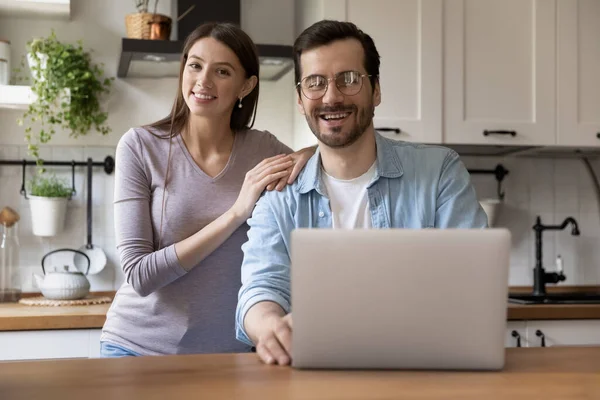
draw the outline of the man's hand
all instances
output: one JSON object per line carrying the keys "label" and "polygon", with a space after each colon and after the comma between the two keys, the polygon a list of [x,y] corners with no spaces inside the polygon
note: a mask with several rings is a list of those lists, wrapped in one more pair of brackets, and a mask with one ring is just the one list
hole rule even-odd
{"label": "man's hand", "polygon": [[289,365],[291,361],[292,350],[291,346],[292,342],[292,314],[290,313],[283,317],[275,315],[269,318],[268,324],[268,328],[261,333],[256,344],[256,351],[261,360],[267,364]]}

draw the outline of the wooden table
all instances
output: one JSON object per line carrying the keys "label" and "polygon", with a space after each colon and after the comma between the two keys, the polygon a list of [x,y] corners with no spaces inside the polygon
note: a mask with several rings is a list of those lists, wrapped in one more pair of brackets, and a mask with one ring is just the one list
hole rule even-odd
{"label": "wooden table", "polygon": [[0,363],[0,398],[4,400],[25,399],[101,399],[105,400],[128,399],[211,399],[250,399],[273,400],[298,399],[431,399],[490,400],[500,399],[521,400],[542,399],[547,400],[600,399],[600,347],[556,347],[507,349],[506,368],[500,372],[362,371],[305,371],[261,364],[254,354],[203,355],[23,362]]}

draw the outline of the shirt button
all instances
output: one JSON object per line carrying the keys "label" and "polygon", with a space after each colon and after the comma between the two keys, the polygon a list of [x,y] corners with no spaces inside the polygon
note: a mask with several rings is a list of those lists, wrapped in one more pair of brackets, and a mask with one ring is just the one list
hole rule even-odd
{"label": "shirt button", "polygon": [[320,211],[318,215],[319,215],[320,218],[323,218],[325,215],[323,211]]}

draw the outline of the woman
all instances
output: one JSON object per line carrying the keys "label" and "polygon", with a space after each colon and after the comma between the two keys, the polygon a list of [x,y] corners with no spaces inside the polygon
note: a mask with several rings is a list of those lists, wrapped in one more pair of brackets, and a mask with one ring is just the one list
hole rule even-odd
{"label": "woman", "polygon": [[235,339],[234,318],[237,295],[240,285],[241,246],[246,240],[247,226],[245,222],[264,189],[280,189],[292,182],[313,152],[311,148],[286,156],[292,151],[269,133],[250,129],[256,109],[259,89],[258,80],[259,65],[255,45],[242,30],[231,24],[206,24],[197,28],[185,41],[179,77],[179,89],[170,115],[148,127],[131,129],[121,138],[116,151],[115,212],[116,241],[127,282],[119,289],[108,314],[101,338],[101,356],[115,356],[248,351],[248,347]]}

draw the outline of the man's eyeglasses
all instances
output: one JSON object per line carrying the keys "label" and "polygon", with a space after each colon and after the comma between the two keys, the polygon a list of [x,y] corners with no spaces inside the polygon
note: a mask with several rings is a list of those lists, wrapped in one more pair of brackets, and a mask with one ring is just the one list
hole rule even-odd
{"label": "man's eyeglasses", "polygon": [[317,100],[323,97],[327,91],[329,83],[329,81],[333,80],[336,86],[341,93],[348,96],[352,96],[359,93],[363,85],[363,78],[372,76],[355,71],[344,71],[339,73],[338,73],[332,78],[326,78],[321,75],[311,75],[302,79],[296,86],[300,86],[301,90],[305,97],[311,100]]}

